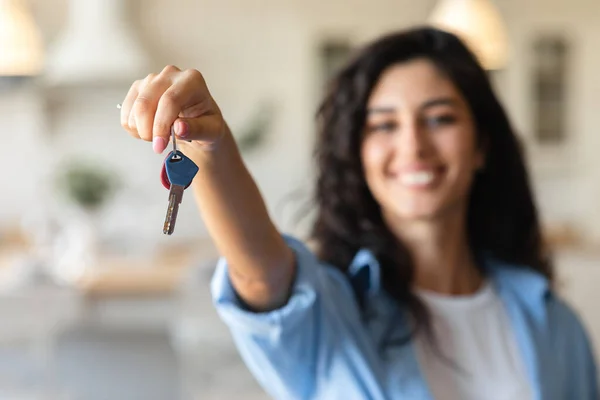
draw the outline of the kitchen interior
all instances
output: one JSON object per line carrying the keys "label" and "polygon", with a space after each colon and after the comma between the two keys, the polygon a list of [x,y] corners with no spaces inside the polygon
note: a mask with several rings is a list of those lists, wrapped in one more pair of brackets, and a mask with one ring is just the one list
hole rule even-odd
{"label": "kitchen interior", "polygon": [[0,168],[0,290],[0,400],[125,400],[268,399],[240,359],[227,330],[212,307],[209,284],[218,254],[195,207],[191,192],[184,195],[174,235],[164,236],[162,230],[168,196],[159,179],[163,156],[152,153],[151,144],[132,139],[120,126],[118,106],[132,82],[171,64],[201,70],[240,144],[244,158],[262,192],[279,229],[306,238],[311,217],[298,218],[311,195],[314,116],[324,81],[356,46],[388,31],[429,23],[455,30],[465,38],[482,59],[525,145],[546,235],[556,257],[558,288],[582,317],[600,356],[600,315],[596,310],[600,272],[600,178],[599,137],[600,57],[594,45],[600,40],[600,4],[595,0],[495,0],[328,0],[0,0]]}

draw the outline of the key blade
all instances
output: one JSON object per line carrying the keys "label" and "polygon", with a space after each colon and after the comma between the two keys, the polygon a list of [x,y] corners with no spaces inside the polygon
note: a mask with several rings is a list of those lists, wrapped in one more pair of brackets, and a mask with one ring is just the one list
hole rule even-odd
{"label": "key blade", "polygon": [[169,195],[169,202],[167,211],[163,227],[163,233],[169,235],[170,235],[174,232],[175,224],[177,217],[179,206],[182,200],[184,189],[183,187],[176,185],[172,185]]}
{"label": "key blade", "polygon": [[170,195],[169,203],[163,227],[163,234],[171,235],[174,231],[175,223],[179,208],[179,204],[177,203],[175,195]]}

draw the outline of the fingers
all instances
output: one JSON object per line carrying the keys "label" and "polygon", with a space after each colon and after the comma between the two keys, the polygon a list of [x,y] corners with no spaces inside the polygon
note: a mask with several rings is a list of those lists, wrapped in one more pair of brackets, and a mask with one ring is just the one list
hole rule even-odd
{"label": "fingers", "polygon": [[221,136],[225,133],[226,127],[223,119],[220,115],[212,114],[194,118],[181,118],[177,120],[174,126],[175,132],[180,139],[200,141],[206,143],[208,147],[220,140]]}
{"label": "fingers", "polygon": [[[197,70],[188,70],[180,73],[171,87],[166,90],[160,99],[158,104],[154,121],[153,133],[154,137],[161,137],[168,141],[170,133],[170,129],[180,115],[192,117],[197,117],[214,112],[213,102],[202,76]],[[188,110],[193,110],[192,115]]]}
{"label": "fingers", "polygon": [[139,92],[139,88],[142,82],[140,81],[135,81],[130,88],[121,106],[120,121],[122,126],[129,134],[135,138],[140,138],[137,132],[134,119],[130,118],[132,116],[131,111],[133,105],[137,97]]}
{"label": "fingers", "polygon": [[153,139],[153,128],[155,116],[159,101],[161,97],[172,84],[172,77],[161,73],[160,75],[151,74],[145,79],[133,106],[132,111],[139,136],[144,140],[149,141]]}
{"label": "fingers", "polygon": [[208,142],[215,141],[224,130],[224,122],[217,106],[211,96],[201,73],[195,70],[182,71],[175,67],[169,65],[159,74],[150,74],[142,81],[136,81],[130,89],[122,105],[121,112],[121,125],[133,136],[148,141],[153,141],[154,152],[162,153],[168,144],[172,125],[180,138],[190,140],[202,140]]}

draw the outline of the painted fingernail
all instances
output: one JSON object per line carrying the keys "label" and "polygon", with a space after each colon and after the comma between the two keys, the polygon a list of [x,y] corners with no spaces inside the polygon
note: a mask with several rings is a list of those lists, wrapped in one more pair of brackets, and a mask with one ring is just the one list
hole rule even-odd
{"label": "painted fingernail", "polygon": [[175,132],[178,137],[182,138],[186,138],[189,134],[189,125],[185,122],[180,120],[176,122],[175,127]]}
{"label": "painted fingernail", "polygon": [[164,138],[160,137],[154,137],[153,140],[153,149],[155,153],[160,154],[163,152],[166,147],[166,142]]}

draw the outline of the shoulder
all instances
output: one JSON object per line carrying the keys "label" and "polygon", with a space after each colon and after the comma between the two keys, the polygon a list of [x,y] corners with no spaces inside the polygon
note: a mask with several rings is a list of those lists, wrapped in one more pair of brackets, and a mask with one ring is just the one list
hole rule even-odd
{"label": "shoulder", "polygon": [[589,336],[583,320],[577,311],[563,298],[552,289],[546,299],[549,327],[556,337],[556,339],[569,344],[572,350],[578,349],[586,352],[591,350],[591,344]]}
{"label": "shoulder", "polygon": [[528,314],[534,316],[538,322],[543,323],[553,332],[581,335],[585,335],[585,328],[579,315],[556,290],[546,276],[527,266],[495,261],[488,261],[487,268],[490,276],[503,297],[509,301],[516,301],[528,310]]}
{"label": "shoulder", "polygon": [[582,319],[575,309],[570,306],[567,302],[552,291],[547,300],[548,318],[548,335],[550,339],[548,351],[554,361],[558,361],[560,372],[567,385],[569,392],[568,398],[587,399],[598,399],[598,373],[594,347]]}
{"label": "shoulder", "polygon": [[490,275],[504,298],[507,302],[518,304],[527,315],[531,317],[537,326],[548,334],[554,346],[567,346],[570,350],[577,351],[586,356],[592,354],[591,346],[587,331],[580,315],[561,295],[551,284],[544,275],[526,266],[494,261],[490,261],[488,265]]}
{"label": "shoulder", "polygon": [[562,398],[589,400],[598,399],[597,372],[594,350],[582,320],[574,308],[570,306],[552,286],[550,281],[541,273],[525,265],[518,265],[485,258],[485,267],[499,294],[520,337],[529,338],[525,341],[532,348],[547,385],[554,391],[563,388]]}

